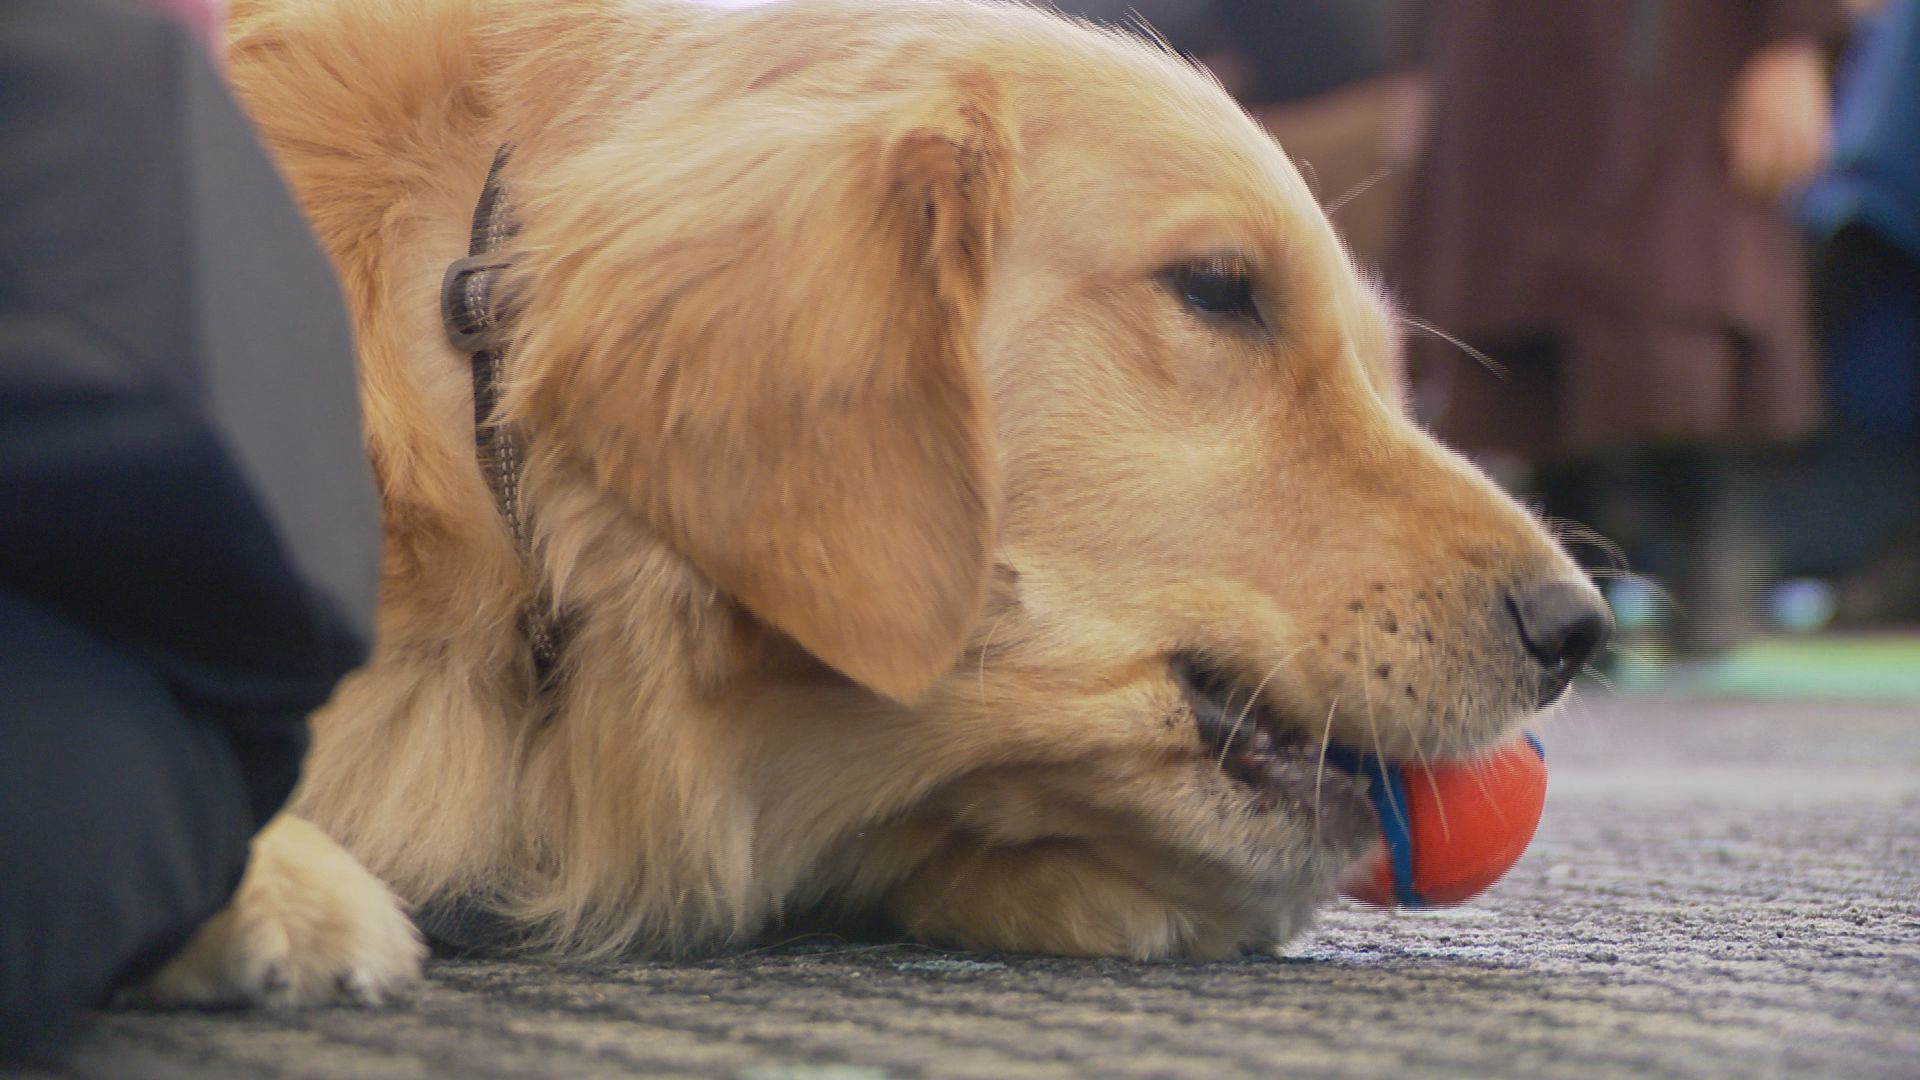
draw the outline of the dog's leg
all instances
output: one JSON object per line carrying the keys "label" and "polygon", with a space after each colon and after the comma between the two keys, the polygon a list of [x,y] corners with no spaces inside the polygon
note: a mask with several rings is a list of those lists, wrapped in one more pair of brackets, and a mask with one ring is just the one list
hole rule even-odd
{"label": "dog's leg", "polygon": [[124,1002],[145,1005],[249,1005],[290,1006],[343,1001],[374,1003],[418,980],[425,946],[392,893],[319,828],[302,819],[282,813],[254,839],[249,866],[233,899],[196,932],[180,953],[149,981],[122,994]]}

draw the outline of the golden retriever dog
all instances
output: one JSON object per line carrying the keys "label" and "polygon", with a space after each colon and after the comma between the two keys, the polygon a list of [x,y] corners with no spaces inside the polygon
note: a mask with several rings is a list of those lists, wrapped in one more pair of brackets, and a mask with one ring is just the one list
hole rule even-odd
{"label": "golden retriever dog", "polygon": [[[494,924],[512,950],[545,955],[682,954],[747,942],[795,913],[881,913],[919,940],[974,948],[1144,958],[1217,957],[1283,945],[1377,843],[1361,782],[1325,763],[1330,743],[1412,760],[1473,756],[1557,699],[1607,628],[1599,597],[1536,520],[1408,418],[1391,358],[1396,330],[1287,156],[1203,72],[1150,43],[1023,6],[950,0],[799,0],[738,9],[667,0],[238,0],[233,9],[231,75],[338,269],[356,327],[368,446],[383,496],[386,547],[376,654],[313,719],[315,746],[291,813],[262,833],[243,889],[150,989],[166,1001],[373,999],[417,976],[422,948],[403,911]],[[485,420],[521,440],[509,517],[478,463],[470,357],[448,343],[438,301],[502,146],[510,332],[498,408]],[[528,608],[566,630],[551,672],[536,671]]]}

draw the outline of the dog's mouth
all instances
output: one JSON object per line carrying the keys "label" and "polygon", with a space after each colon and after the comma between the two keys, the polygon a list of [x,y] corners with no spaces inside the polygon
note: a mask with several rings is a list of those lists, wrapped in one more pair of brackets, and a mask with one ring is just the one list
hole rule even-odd
{"label": "dog's mouth", "polygon": [[1279,711],[1265,695],[1193,653],[1179,653],[1172,658],[1171,671],[1194,716],[1200,740],[1222,772],[1249,793],[1253,810],[1260,813],[1286,813],[1312,822],[1331,836],[1370,835],[1378,828],[1366,781],[1335,763],[1339,755],[1323,735]]}

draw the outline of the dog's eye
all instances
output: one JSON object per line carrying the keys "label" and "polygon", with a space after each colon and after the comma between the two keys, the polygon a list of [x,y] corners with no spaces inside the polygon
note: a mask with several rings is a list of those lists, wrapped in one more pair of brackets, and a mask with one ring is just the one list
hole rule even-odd
{"label": "dog's eye", "polygon": [[1255,279],[1251,269],[1243,259],[1227,256],[1216,256],[1178,264],[1163,271],[1163,279],[1176,298],[1195,312],[1208,317],[1237,320],[1261,329],[1267,328],[1256,297]]}

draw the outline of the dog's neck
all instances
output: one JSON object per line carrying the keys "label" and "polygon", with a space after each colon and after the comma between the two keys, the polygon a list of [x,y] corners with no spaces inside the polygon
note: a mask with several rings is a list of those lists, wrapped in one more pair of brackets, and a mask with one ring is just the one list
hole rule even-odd
{"label": "dog's neck", "polygon": [[[502,174],[513,148],[503,144],[496,154],[473,214],[468,255],[449,264],[441,290],[442,323],[451,345],[471,358],[476,458],[521,559],[536,579],[542,579],[534,549],[530,511],[523,496],[521,479],[526,459],[521,434],[497,415],[506,352],[511,334],[513,303],[506,285],[511,259],[502,249],[518,233],[518,224],[509,212]],[[520,628],[533,657],[537,688],[545,692],[554,684],[566,635],[566,619],[554,610],[552,598],[542,584],[521,614]]]}

